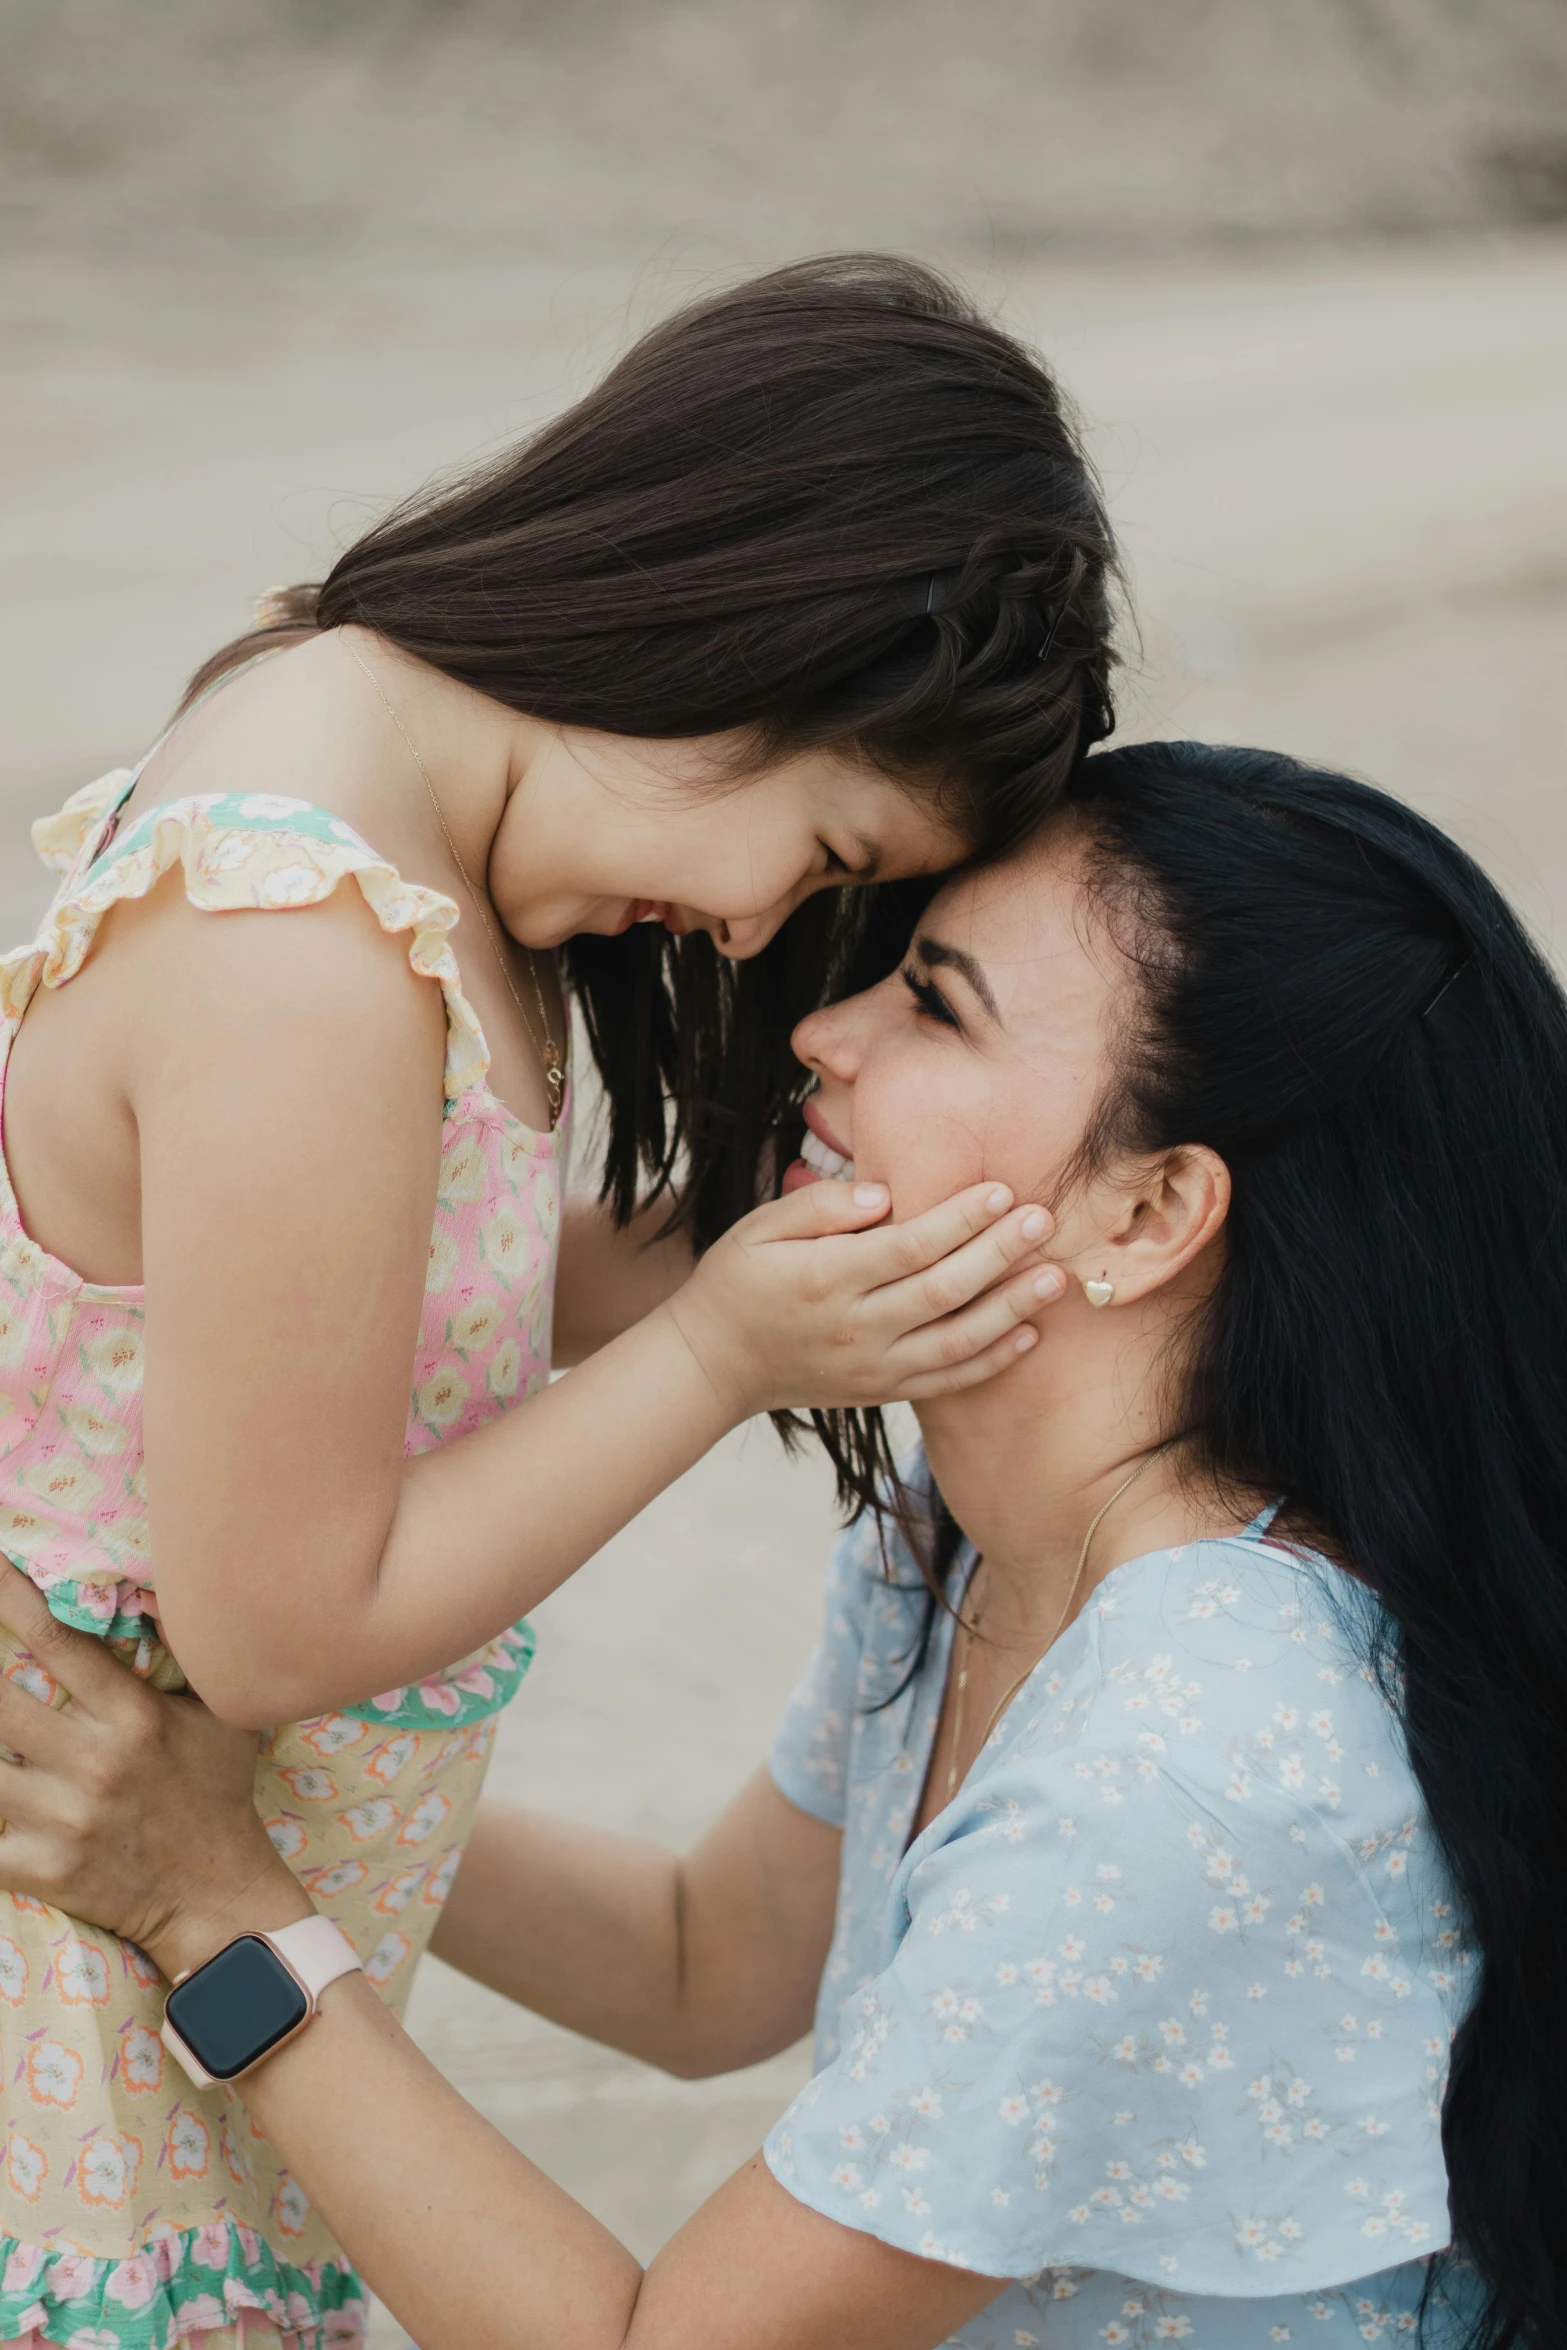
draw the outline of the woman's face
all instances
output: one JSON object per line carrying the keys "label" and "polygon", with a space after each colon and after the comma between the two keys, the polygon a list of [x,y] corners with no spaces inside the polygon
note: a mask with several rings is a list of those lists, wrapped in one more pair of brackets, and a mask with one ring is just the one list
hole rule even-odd
{"label": "woman's face", "polygon": [[724,955],[738,960],[757,954],[801,901],[820,889],[941,871],[961,860],[966,845],[926,797],[837,752],[813,751],[774,763],[759,773],[730,782],[738,740],[727,736],[683,742],[642,742],[570,729],[537,730],[495,838],[488,875],[492,900],[507,929],[527,946],[550,947],[578,934],[617,935],[641,921],[659,921],[677,935],[704,928]]}
{"label": "woman's face", "polygon": [[[1051,1200],[1073,1158],[1105,1081],[1111,1020],[1121,979],[1116,951],[1086,915],[1079,854],[1069,828],[1060,825],[1005,866],[957,879],[937,897],[922,920],[901,969],[876,987],[805,1019],[794,1033],[794,1049],[820,1080],[804,1111],[813,1139],[785,1177],[786,1188],[844,1171],[890,1184],[894,1219],[904,1220],[982,1178],[1005,1182],[1020,1200]],[[1050,1253],[1065,1258],[1073,1245],[1068,1208]]]}

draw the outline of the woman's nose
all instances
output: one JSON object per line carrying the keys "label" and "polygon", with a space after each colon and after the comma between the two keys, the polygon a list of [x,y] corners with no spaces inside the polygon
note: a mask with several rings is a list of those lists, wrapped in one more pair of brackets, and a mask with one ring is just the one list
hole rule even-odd
{"label": "woman's nose", "polygon": [[859,1056],[852,1013],[857,999],[848,999],[807,1015],[794,1029],[790,1044],[796,1058],[820,1077],[827,1077],[851,1085],[858,1070]]}

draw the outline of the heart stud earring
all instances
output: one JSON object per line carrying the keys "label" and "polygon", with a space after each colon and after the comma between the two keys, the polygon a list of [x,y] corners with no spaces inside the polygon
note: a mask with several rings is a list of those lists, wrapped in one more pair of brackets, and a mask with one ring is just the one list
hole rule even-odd
{"label": "heart stud earring", "polygon": [[1095,1308],[1102,1308],[1110,1304],[1114,1296],[1114,1284],[1104,1279],[1087,1278],[1083,1283],[1084,1293],[1088,1303]]}

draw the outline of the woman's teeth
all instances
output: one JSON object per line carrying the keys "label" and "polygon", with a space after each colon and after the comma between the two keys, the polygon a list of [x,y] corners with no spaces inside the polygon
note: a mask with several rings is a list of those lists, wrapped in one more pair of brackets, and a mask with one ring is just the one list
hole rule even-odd
{"label": "woman's teeth", "polygon": [[800,1153],[803,1162],[816,1174],[824,1179],[849,1181],[855,1177],[855,1162],[830,1148],[813,1130],[807,1129]]}

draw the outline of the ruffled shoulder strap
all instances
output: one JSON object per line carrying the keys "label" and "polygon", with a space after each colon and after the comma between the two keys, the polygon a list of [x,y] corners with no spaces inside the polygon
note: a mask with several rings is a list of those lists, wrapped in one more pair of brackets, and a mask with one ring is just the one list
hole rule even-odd
{"label": "ruffled shoulder strap", "polygon": [[135,770],[115,769],[74,793],[58,812],[34,821],[30,829],[33,845],[42,863],[63,876],[68,875],[90,841],[101,828],[106,815],[128,792]]}
{"label": "ruffled shoulder strap", "polygon": [[144,897],[167,872],[181,866],[187,897],[201,910],[287,910],[322,903],[350,876],[387,934],[407,933],[410,966],[442,986],[447,1012],[446,1091],[451,1100],[486,1083],[490,1057],[482,1028],[463,991],[449,936],[460,915],[452,898],[408,882],[352,828],[325,809],[288,797],[256,793],[190,796],[161,806],[126,828],[96,860],[73,872],[73,865],[128,779],[121,773],[88,787],[33,830],[36,844],[48,861],[62,860],[68,877],[32,945],[0,960],[0,1009],[9,1021],[19,1019],[36,986],[61,987],[80,969],[105,911],[118,900]]}

